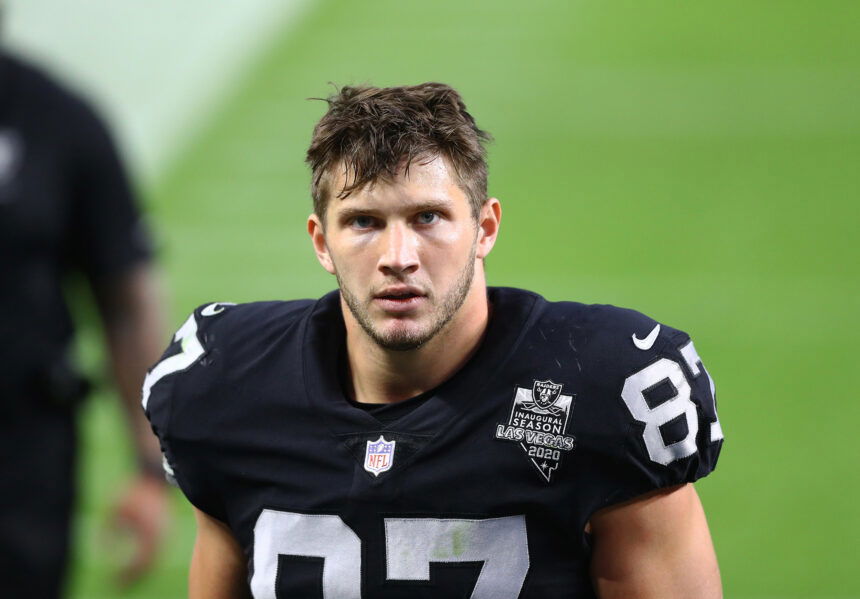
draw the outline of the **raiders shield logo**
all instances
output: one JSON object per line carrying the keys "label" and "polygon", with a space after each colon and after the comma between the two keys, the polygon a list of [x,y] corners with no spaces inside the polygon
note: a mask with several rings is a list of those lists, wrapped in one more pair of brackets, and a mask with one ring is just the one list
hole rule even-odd
{"label": "raiders shield logo", "polygon": [[536,381],[533,382],[532,395],[533,400],[541,409],[547,409],[555,403],[559,397],[563,386],[555,383],[550,380],[542,381]]}

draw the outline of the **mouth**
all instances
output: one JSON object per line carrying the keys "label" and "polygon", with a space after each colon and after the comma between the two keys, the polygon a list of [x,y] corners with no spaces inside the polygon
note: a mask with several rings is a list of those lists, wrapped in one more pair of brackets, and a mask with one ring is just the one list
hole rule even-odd
{"label": "mouth", "polygon": [[409,287],[387,288],[374,296],[374,302],[386,311],[398,313],[403,312],[407,312],[416,308],[426,299],[426,296],[417,289]]}

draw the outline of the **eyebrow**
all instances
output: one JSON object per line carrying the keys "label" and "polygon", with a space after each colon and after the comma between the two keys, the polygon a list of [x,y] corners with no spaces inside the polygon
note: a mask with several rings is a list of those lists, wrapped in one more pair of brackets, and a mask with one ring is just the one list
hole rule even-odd
{"label": "eyebrow", "polygon": [[[445,200],[431,199],[429,200],[422,200],[410,205],[405,205],[405,208],[411,212],[441,211],[450,210],[451,206],[451,202]],[[373,208],[357,206],[348,206],[338,211],[337,218],[342,221],[346,221],[359,216],[377,214],[378,210]]]}

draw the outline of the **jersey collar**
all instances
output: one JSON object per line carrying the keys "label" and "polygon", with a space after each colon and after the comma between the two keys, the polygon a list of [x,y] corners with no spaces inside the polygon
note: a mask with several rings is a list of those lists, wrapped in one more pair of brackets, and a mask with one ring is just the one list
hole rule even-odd
{"label": "jersey collar", "polygon": [[305,320],[303,336],[303,371],[304,385],[309,403],[322,412],[322,416],[336,435],[389,430],[418,435],[433,436],[460,414],[474,401],[478,401],[484,387],[505,364],[535,317],[538,296],[521,290],[506,288],[488,288],[488,296],[493,306],[493,311],[484,340],[469,362],[450,379],[435,389],[432,397],[414,410],[386,426],[367,412],[350,404],[343,394],[339,381],[337,356],[345,344],[345,330],[338,291],[334,291],[321,298]]}

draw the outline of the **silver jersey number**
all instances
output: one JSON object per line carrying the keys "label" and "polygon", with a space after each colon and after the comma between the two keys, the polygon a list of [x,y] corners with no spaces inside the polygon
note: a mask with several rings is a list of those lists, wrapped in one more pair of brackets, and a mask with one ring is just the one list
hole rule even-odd
{"label": "silver jersey number", "polygon": [[[620,395],[629,411],[636,420],[645,424],[643,438],[650,460],[665,466],[697,452],[696,438],[699,428],[699,417],[697,407],[691,398],[691,387],[679,363],[664,357],[626,378]],[[710,401],[715,402],[715,391],[713,380],[705,368],[692,342],[688,341],[679,351],[695,380],[704,373],[708,380],[710,393]],[[686,437],[669,444],[665,444],[660,427],[681,416],[686,420],[687,432]],[[649,390],[668,382],[673,389],[673,395],[655,407],[649,406],[645,394]],[[709,440],[715,442],[724,438],[718,419],[710,425]],[[716,415],[716,407],[714,403],[712,412]],[[701,398],[703,402],[709,399]]]}
{"label": "silver jersey number", "polygon": [[[528,542],[524,515],[484,519],[388,518],[384,520],[386,580],[430,581],[430,563],[483,562],[482,568],[471,595],[471,599],[515,599],[519,596],[529,568]],[[361,599],[361,542],[355,533],[339,516],[294,513],[266,509],[260,515],[254,528],[253,575],[250,583],[254,599],[274,599],[279,555],[323,558],[322,590],[324,599]]]}

